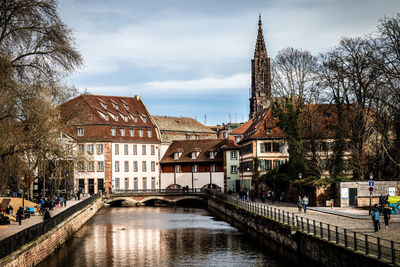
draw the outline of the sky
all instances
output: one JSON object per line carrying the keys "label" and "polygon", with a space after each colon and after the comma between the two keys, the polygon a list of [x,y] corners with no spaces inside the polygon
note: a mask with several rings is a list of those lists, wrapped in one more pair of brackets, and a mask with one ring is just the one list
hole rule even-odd
{"label": "sky", "polygon": [[290,46],[299,49],[308,50],[315,55],[329,51],[337,45],[341,37],[351,37],[362,36],[376,31],[379,19],[385,16],[393,17],[400,9],[400,0],[215,0],[59,0],[59,11],[62,21],[72,29],[77,49],[83,55],[84,65],[65,81],[80,91],[93,94],[127,96],[140,95],[150,114],[155,115],[192,117],[207,125],[247,121],[249,114],[249,94],[251,71],[251,60],[253,56],[257,34],[259,13],[262,18],[264,36],[269,56],[273,59],[279,50]]}

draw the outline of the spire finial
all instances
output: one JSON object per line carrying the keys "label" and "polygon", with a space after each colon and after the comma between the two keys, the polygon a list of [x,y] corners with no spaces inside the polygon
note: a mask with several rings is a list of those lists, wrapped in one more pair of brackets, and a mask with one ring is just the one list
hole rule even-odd
{"label": "spire finial", "polygon": [[258,24],[260,28],[262,26],[261,17],[261,13],[259,13],[259,21]]}

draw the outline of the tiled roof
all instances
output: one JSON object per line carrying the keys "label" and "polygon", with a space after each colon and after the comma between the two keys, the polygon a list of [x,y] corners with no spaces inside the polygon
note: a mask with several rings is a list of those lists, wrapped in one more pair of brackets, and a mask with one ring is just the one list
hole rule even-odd
{"label": "tiled roof", "polygon": [[[139,96],[131,97],[108,96],[83,94],[59,106],[61,117],[69,127],[69,134],[79,139],[86,139],[119,140],[154,141],[158,141],[156,127],[153,123],[149,113]],[[81,137],[77,136],[77,128],[80,127],[84,129],[84,135]],[[112,127],[116,132],[115,136],[112,136],[111,131]],[[143,130],[143,137],[139,137],[139,130]],[[151,131],[151,137],[147,136],[147,130]],[[130,136],[130,130],[133,130],[134,136]],[[125,135],[123,136],[121,129],[125,129]]]}
{"label": "tiled roof", "polygon": [[154,119],[160,130],[161,131],[168,131],[187,132],[194,133],[192,132],[215,134],[215,131],[212,130],[208,127],[202,124],[193,118],[183,117],[158,116],[153,116]]}
{"label": "tiled roof", "polygon": [[253,119],[250,119],[250,120],[241,125],[234,130],[229,133],[231,135],[243,135],[245,131],[249,128],[252,123]]}
{"label": "tiled roof", "polygon": [[[226,139],[205,139],[201,140],[189,140],[173,141],[166,152],[160,163],[195,162],[210,162],[221,161],[223,160],[222,147],[227,142]],[[178,160],[174,160],[174,152],[181,152],[182,154]],[[192,159],[192,152],[198,152],[199,149],[201,151],[196,159]],[[214,160],[210,158],[210,151],[217,151]]]}

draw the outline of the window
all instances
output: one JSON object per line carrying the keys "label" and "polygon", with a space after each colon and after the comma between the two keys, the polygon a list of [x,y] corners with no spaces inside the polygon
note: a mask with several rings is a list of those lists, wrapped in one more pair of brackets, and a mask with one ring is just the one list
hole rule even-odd
{"label": "window", "polygon": [[180,173],[181,171],[181,165],[175,165],[175,171],[176,173]]}
{"label": "window", "polygon": [[128,111],[129,111],[129,105],[124,104],[125,109]]}
{"label": "window", "polygon": [[133,171],[136,172],[138,171],[138,163],[139,162],[135,161],[133,163]]}
{"label": "window", "polygon": [[94,161],[89,161],[88,164],[88,171],[91,172],[95,171],[95,165]]}
{"label": "window", "polygon": [[146,162],[147,161],[142,161],[142,171],[145,172],[147,171]]}
{"label": "window", "polygon": [[193,165],[192,167],[192,171],[193,173],[197,173],[199,168],[198,169],[198,165]]}
{"label": "window", "polygon": [[115,109],[118,110],[119,108],[118,104],[114,104]]}
{"label": "window", "polygon": [[118,121],[118,115],[113,115],[115,121]]}
{"label": "window", "polygon": [[130,136],[133,137],[134,137],[134,129],[130,129],[129,132],[130,132]]}
{"label": "window", "polygon": [[271,170],[272,168],[272,161],[270,160],[265,160],[265,169],[267,170]]}
{"label": "window", "polygon": [[142,184],[143,190],[147,190],[147,178],[145,177],[143,177],[143,183]]}
{"label": "window", "polygon": [[155,155],[155,146],[153,145],[151,145],[151,155]]}
{"label": "window", "polygon": [[118,172],[120,171],[119,162],[120,161],[115,161],[115,171]]}
{"label": "window", "polygon": [[269,135],[272,133],[272,132],[271,128],[266,128],[266,134]]}
{"label": "window", "polygon": [[77,135],[79,136],[83,136],[84,134],[84,129],[82,128],[77,128]]}
{"label": "window", "polygon": [[151,189],[154,190],[155,188],[155,177],[152,177],[151,180]]}
{"label": "window", "polygon": [[120,128],[120,130],[121,136],[125,136],[125,129],[124,128]]}
{"label": "window", "polygon": [[216,172],[216,165],[215,164],[211,164],[210,168],[210,172]]}
{"label": "window", "polygon": [[242,138],[238,136],[234,137],[236,138],[236,143],[238,143],[241,139]]}
{"label": "window", "polygon": [[280,144],[278,143],[273,143],[273,152],[280,152]]}
{"label": "window", "polygon": [[97,164],[97,171],[104,171],[104,162],[102,161],[98,161]]}
{"label": "window", "polygon": [[142,145],[142,155],[146,155],[146,145]]}
{"label": "window", "polygon": [[105,114],[104,117],[107,122],[109,119],[109,115],[107,114]]}
{"label": "window", "polygon": [[103,144],[98,144],[97,147],[97,154],[103,154]]}
{"label": "window", "polygon": [[198,156],[200,152],[196,151],[193,151],[192,154],[192,159],[196,159]]}
{"label": "window", "polygon": [[107,104],[106,104],[102,102],[100,102],[103,108],[106,109],[107,109]]}
{"label": "window", "polygon": [[111,134],[112,136],[116,136],[116,129],[115,128],[111,128]]}
{"label": "window", "polygon": [[115,151],[115,155],[119,155],[119,144],[115,144],[114,151],[115,149],[114,153]]}
{"label": "window", "polygon": [[190,134],[186,134],[186,140],[190,140]]}
{"label": "window", "polygon": [[79,161],[77,165],[78,172],[79,171],[84,171],[85,170],[85,166],[83,161]]}
{"label": "window", "polygon": [[137,120],[137,116],[133,116],[133,120],[135,123],[139,120]]}
{"label": "window", "polygon": [[143,130],[139,130],[139,137],[143,137]]}
{"label": "window", "polygon": [[128,189],[129,187],[129,179],[127,176],[125,179],[125,189]]}
{"label": "window", "polygon": [[143,117],[142,119],[145,124],[147,121],[146,117]]}
{"label": "window", "polygon": [[231,160],[236,160],[237,158],[237,151],[232,151],[230,152],[231,156],[230,154],[231,157]]}
{"label": "window", "polygon": [[124,170],[125,172],[129,172],[129,162],[128,161],[124,161]]}
{"label": "window", "polygon": [[78,149],[79,153],[83,154],[84,152],[84,145],[83,144],[79,144],[78,147]]}
{"label": "window", "polygon": [[124,144],[124,155],[128,155],[128,144]]}
{"label": "window", "polygon": [[227,138],[228,134],[227,132],[223,132],[223,138]]}
{"label": "window", "polygon": [[280,161],[278,160],[274,160],[273,163],[273,169],[278,169],[280,165]]}
{"label": "window", "polygon": [[174,160],[178,160],[180,156],[180,153],[179,152],[175,152],[174,155]]}
{"label": "window", "polygon": [[152,131],[151,130],[147,130],[147,135],[150,139],[152,136]]}
{"label": "window", "polygon": [[121,179],[117,178],[115,180],[115,188],[118,189],[120,188],[120,180]]}
{"label": "window", "polygon": [[155,170],[155,161],[151,161],[151,171],[154,172]]}
{"label": "window", "polygon": [[73,150],[73,149],[72,145],[68,144],[67,147],[67,152],[68,154],[72,154]]}
{"label": "window", "polygon": [[134,190],[138,190],[138,178],[136,177],[134,177]]}
{"label": "window", "polygon": [[214,159],[216,154],[216,152],[212,151],[210,153],[210,159]]}
{"label": "window", "polygon": [[267,152],[271,152],[271,143],[260,143],[260,152],[263,153]]}
{"label": "window", "polygon": [[88,152],[89,154],[93,154],[94,152],[94,148],[93,144],[89,144],[87,147]]}
{"label": "window", "polygon": [[127,122],[128,122],[128,116],[126,115],[124,115],[124,121]]}
{"label": "window", "polygon": [[237,174],[237,166],[235,165],[231,165],[231,174]]}
{"label": "window", "polygon": [[196,140],[199,140],[200,139],[199,135],[196,134],[195,137]]}
{"label": "window", "polygon": [[137,155],[137,145],[133,145],[133,155]]}

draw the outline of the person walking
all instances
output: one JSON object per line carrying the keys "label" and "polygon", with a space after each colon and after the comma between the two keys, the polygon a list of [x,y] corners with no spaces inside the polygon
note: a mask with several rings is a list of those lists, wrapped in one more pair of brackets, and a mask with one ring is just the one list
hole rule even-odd
{"label": "person walking", "polygon": [[300,214],[301,212],[301,211],[303,208],[303,201],[301,197],[302,196],[299,196],[297,202],[297,204],[298,208]]}
{"label": "person walking", "polygon": [[374,231],[376,232],[378,231],[380,216],[380,209],[379,209],[377,204],[375,204],[373,209],[371,213],[371,215],[374,225]]}
{"label": "person walking", "polygon": [[388,204],[385,204],[383,211],[383,215],[385,224],[385,229],[389,228],[388,227],[391,211],[391,209]]}
{"label": "person walking", "polygon": [[309,203],[309,201],[308,197],[304,195],[303,199],[302,203],[303,201],[303,205],[304,213],[306,213],[307,207]]}
{"label": "person walking", "polygon": [[19,224],[20,226],[22,222],[23,211],[23,208],[21,207],[19,207],[19,208],[16,215],[17,215],[17,220]]}
{"label": "person walking", "polygon": [[46,221],[52,218],[51,217],[51,216],[48,209],[46,209],[44,213],[44,221]]}

